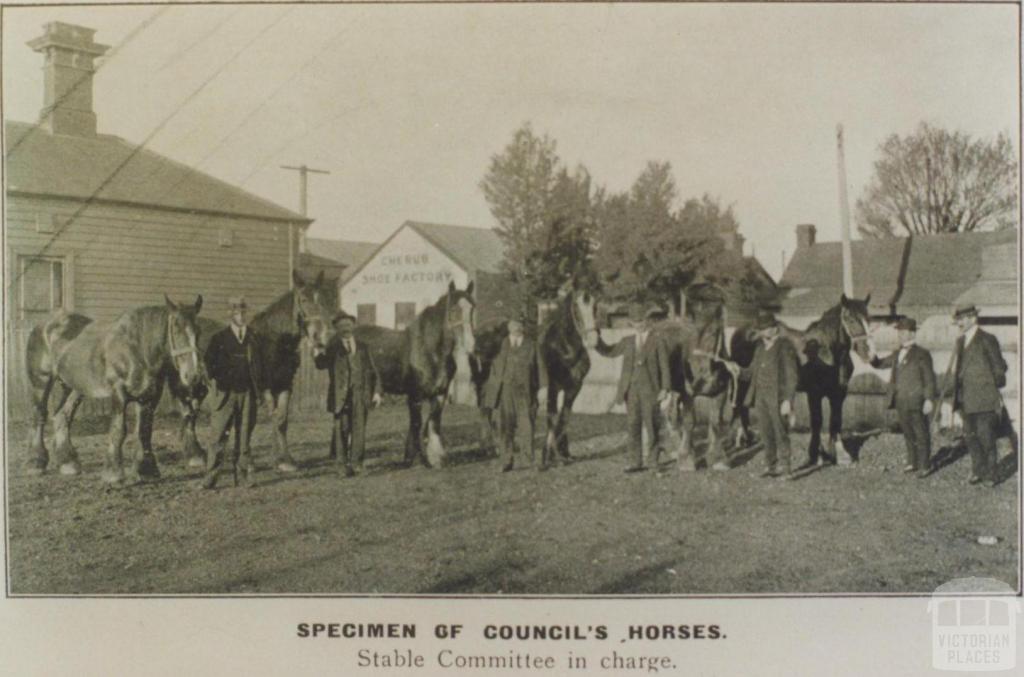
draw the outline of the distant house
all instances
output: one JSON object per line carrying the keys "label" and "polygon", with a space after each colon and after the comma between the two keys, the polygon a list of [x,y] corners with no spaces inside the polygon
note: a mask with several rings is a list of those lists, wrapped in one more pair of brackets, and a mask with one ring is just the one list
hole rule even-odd
{"label": "distant house", "polygon": [[452,281],[461,289],[477,277],[477,272],[494,273],[499,270],[503,248],[495,231],[491,229],[406,221],[359,265],[346,274],[340,286],[340,302],[343,309],[356,315],[360,324],[368,324],[401,329],[408,325],[421,310],[437,301]]}
{"label": "distant house", "polygon": [[281,206],[118,137],[98,133],[92,91],[93,60],[108,48],[93,41],[93,29],[56,22],[45,25],[44,34],[28,44],[44,56],[44,106],[37,124],[5,120],[6,219],[5,284],[8,291],[8,378],[20,379],[22,347],[30,328],[60,307],[106,322],[133,307],[163,303],[164,293],[180,303],[204,295],[203,315],[226,318],[226,298],[244,293],[252,307],[260,308],[289,289],[297,236],[311,221]]}

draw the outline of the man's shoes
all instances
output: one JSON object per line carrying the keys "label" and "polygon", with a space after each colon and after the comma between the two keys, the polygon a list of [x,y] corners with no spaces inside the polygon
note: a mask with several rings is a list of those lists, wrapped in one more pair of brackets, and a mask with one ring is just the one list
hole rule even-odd
{"label": "man's shoes", "polygon": [[345,466],[343,473],[345,478],[350,478],[355,477],[356,473],[353,467],[349,466]]}
{"label": "man's shoes", "polygon": [[760,478],[775,478],[779,476],[778,471],[774,468],[768,468],[760,474]]}
{"label": "man's shoes", "polygon": [[279,472],[286,473],[292,473],[296,472],[298,468],[293,462],[289,460],[285,460],[278,463],[276,468]]}
{"label": "man's shoes", "polygon": [[244,474],[244,480],[246,488],[254,488],[256,485],[256,469],[254,465],[250,465],[245,468]]}
{"label": "man's shoes", "polygon": [[537,471],[540,472],[544,472],[550,469],[551,467],[552,466],[546,463],[542,463],[537,466]]}
{"label": "man's shoes", "polygon": [[797,476],[795,472],[791,471],[784,471],[778,474],[777,479],[781,481],[790,481],[795,480]]}
{"label": "man's shoes", "polygon": [[506,473],[512,471],[514,466],[514,461],[509,459],[503,466],[501,472]]}
{"label": "man's shoes", "polygon": [[629,466],[624,469],[624,473],[636,473],[645,471],[647,469],[642,465],[632,465],[634,466]]}
{"label": "man's shoes", "polygon": [[933,470],[927,467],[921,469],[917,472],[917,476],[920,480],[928,477],[932,474]]}
{"label": "man's shoes", "polygon": [[917,469],[914,465],[910,464],[908,464],[903,468],[903,472],[906,473],[912,473],[917,471]]}
{"label": "man's shoes", "polygon": [[990,479],[985,481],[984,484],[986,487],[992,489],[996,487],[997,483],[995,480]]}
{"label": "man's shoes", "polygon": [[731,470],[731,468],[726,462],[722,461],[718,461],[713,465],[711,469],[718,472],[725,472]]}
{"label": "man's shoes", "polygon": [[982,482],[982,478],[976,475],[972,475],[968,480],[968,484],[973,485],[974,485],[978,484]]}

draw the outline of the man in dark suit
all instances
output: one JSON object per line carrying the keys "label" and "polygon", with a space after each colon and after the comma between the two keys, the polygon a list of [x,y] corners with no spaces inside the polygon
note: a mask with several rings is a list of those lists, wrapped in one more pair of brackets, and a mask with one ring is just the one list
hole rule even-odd
{"label": "man in dark suit", "polygon": [[799,373],[798,368],[799,363],[795,348],[788,339],[781,337],[777,321],[772,313],[765,311],[759,314],[756,326],[761,338],[757,346],[750,366],[743,370],[750,378],[750,385],[744,401],[745,406],[753,406],[757,417],[759,430],[765,448],[767,467],[761,477],[793,478],[791,468],[791,451],[787,424],[793,413],[793,403],[796,393]]}
{"label": "man in dark suit", "polygon": [[[653,467],[657,468],[657,452],[659,445],[657,422],[657,410],[659,403],[667,398],[671,382],[670,378],[668,353],[664,342],[652,333],[654,323],[665,315],[659,306],[651,306],[644,315],[639,308],[631,308],[631,321],[636,333],[623,338],[613,346],[608,346],[598,337],[597,352],[606,357],[624,357],[616,395],[615,403],[626,403],[632,450],[632,462],[624,471],[628,473],[643,471],[645,454]],[[644,447],[644,432],[649,446],[646,455]]]}
{"label": "man in dark suit", "polygon": [[889,395],[889,408],[896,410],[906,446],[906,465],[903,472],[917,472],[920,478],[927,477],[931,471],[930,455],[931,451],[929,416],[932,412],[937,394],[936,382],[932,358],[928,351],[915,343],[916,331],[916,321],[911,318],[900,318],[895,325],[900,343],[900,348],[882,359],[872,354],[871,366],[881,369],[891,369],[888,387]]}
{"label": "man in dark suit", "polygon": [[343,311],[333,319],[338,334],[322,354],[315,358],[316,368],[328,370],[329,380],[326,405],[334,418],[332,444],[336,439],[341,451],[339,461],[343,466],[344,477],[352,477],[362,468],[365,454],[366,426],[369,410],[381,402],[381,381],[371,354],[366,344],[354,338],[355,318]]}
{"label": "man in dark suit", "polygon": [[973,304],[956,307],[954,318],[961,334],[955,345],[955,376],[953,410],[961,412],[966,443],[972,457],[972,473],[969,484],[984,482],[992,488],[997,483],[997,466],[996,433],[1003,405],[999,390],[1005,386],[1007,366],[1002,356],[998,338],[978,328],[977,321],[978,312]]}
{"label": "man in dark suit", "polygon": [[232,463],[237,484],[237,471],[240,463],[244,471],[246,486],[255,487],[255,470],[250,451],[251,435],[256,423],[256,414],[259,394],[262,390],[264,368],[263,341],[247,327],[247,305],[243,296],[229,299],[229,325],[212,336],[204,358],[207,373],[216,387],[214,393],[214,407],[211,417],[211,445],[203,487],[207,489],[214,489],[224,459],[226,442],[232,426],[235,433],[235,445]]}
{"label": "man in dark suit", "polygon": [[[524,335],[523,324],[520,319],[510,319],[507,324],[508,333],[492,366],[489,378],[485,388],[484,406],[498,411],[500,436],[505,459],[501,472],[507,472],[513,469],[516,452],[528,452],[532,461],[539,388],[547,388],[547,374],[541,363],[536,341]],[[538,470],[546,469],[548,459],[543,455]]]}

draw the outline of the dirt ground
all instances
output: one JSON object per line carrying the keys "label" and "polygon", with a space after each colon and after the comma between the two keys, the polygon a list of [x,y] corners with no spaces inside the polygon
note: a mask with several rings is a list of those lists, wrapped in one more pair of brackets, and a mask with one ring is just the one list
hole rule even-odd
{"label": "dirt ground", "polygon": [[[940,448],[941,470],[926,480],[903,474],[903,438],[889,433],[849,440],[861,458],[853,468],[824,467],[790,483],[758,478],[764,461],[756,449],[735,457],[739,466],[727,473],[678,473],[671,461],[659,471],[624,475],[624,416],[575,416],[570,429],[577,463],[540,474],[527,466],[502,475],[499,462],[479,452],[475,412],[466,407],[448,407],[444,428],[454,462],[443,470],[400,468],[405,407],[389,405],[371,416],[367,473],[343,480],[326,457],[329,423],[319,414],[294,419],[289,434],[301,471],[284,477],[271,468],[270,428],[260,423],[253,439],[260,470],[256,489],[234,488],[226,475],[215,492],[198,490],[198,472],[185,470],[176,454],[175,419],[162,420],[154,437],[164,476],[158,483],[108,489],[98,479],[106,437],[99,425],[79,425],[77,443],[84,467],[82,476],[24,475],[24,427],[11,426],[6,458],[8,475],[9,587],[13,594],[193,593],[682,594],[928,592],[954,577],[992,577],[1018,587],[1018,483],[1015,454],[1002,447],[1004,481],[993,490],[965,484],[971,464],[959,448]],[[796,433],[793,444],[801,460],[808,436]],[[979,545],[982,535],[998,537],[997,545]]]}

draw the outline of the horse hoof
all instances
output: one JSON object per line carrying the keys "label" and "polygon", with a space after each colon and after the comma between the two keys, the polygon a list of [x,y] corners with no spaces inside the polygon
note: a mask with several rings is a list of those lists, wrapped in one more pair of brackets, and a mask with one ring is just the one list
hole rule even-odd
{"label": "horse hoof", "polygon": [[188,459],[187,466],[190,469],[196,469],[205,468],[206,464],[205,459],[199,456],[193,456]]}
{"label": "horse hoof", "polygon": [[679,472],[683,472],[687,473],[696,471],[695,463],[691,460],[687,461],[681,461],[679,464]]}
{"label": "horse hoof", "polygon": [[140,481],[155,480],[160,478],[160,472],[155,457],[151,454],[145,454],[136,466],[136,472]]}
{"label": "horse hoof", "polygon": [[293,462],[287,461],[279,462],[276,467],[279,472],[286,473],[293,473],[298,470],[297,466]]}
{"label": "horse hoof", "polygon": [[108,470],[104,470],[101,476],[103,482],[109,485],[122,485],[125,481],[125,475],[122,470],[114,471]]}
{"label": "horse hoof", "polygon": [[78,462],[73,461],[62,464],[59,471],[61,475],[68,476],[74,476],[80,474],[81,468]]}
{"label": "horse hoof", "polygon": [[41,476],[45,474],[45,467],[40,466],[35,464],[31,464],[26,469],[26,475],[35,477],[36,476]]}

